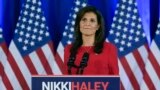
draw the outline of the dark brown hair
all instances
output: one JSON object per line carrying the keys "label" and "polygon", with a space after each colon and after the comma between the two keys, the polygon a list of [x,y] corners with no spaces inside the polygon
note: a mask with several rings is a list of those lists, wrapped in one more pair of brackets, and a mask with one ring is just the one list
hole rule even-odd
{"label": "dark brown hair", "polygon": [[89,12],[93,12],[97,17],[98,25],[100,26],[98,30],[96,32],[95,37],[94,48],[94,52],[99,54],[100,53],[101,53],[103,48],[103,44],[105,40],[104,33],[104,28],[105,30],[104,25],[104,21],[102,15],[100,13],[95,7],[91,6],[87,6],[83,8],[77,13],[76,22],[75,20],[75,25],[74,30],[75,28],[75,34],[74,34],[75,36],[73,44],[70,51],[71,54],[76,54],[78,49],[83,43],[82,39],[82,35],[80,31],[80,22],[84,15],[85,14]]}

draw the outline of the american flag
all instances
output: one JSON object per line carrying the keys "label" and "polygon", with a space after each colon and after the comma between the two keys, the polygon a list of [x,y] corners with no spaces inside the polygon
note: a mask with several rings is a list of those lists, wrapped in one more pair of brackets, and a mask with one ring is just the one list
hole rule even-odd
{"label": "american flag", "polygon": [[115,10],[115,15],[113,19],[113,22],[110,29],[109,34],[108,40],[116,45],[118,50],[119,64],[121,84],[121,90],[153,90],[151,89],[142,89],[140,85],[143,80],[145,82],[148,87],[150,85],[148,84],[153,84],[152,80],[150,78],[147,73],[146,78],[147,79],[143,79],[144,73],[146,72],[145,70],[145,64],[147,60],[148,52],[148,47],[147,40],[145,34],[143,30],[141,19],[138,13],[137,5],[136,0],[119,0],[116,11]]}
{"label": "american flag", "polygon": [[[7,56],[6,56],[8,51],[7,46],[5,42],[3,37],[2,32],[3,31],[1,27],[0,28],[0,89],[2,90],[3,90],[4,86],[5,88],[5,83],[2,82],[8,81],[8,77],[7,79],[6,74],[4,71],[4,67],[7,60]],[[3,78],[2,79],[2,77],[3,77]],[[1,89],[1,88],[2,88],[3,89]]]}
{"label": "american flag", "polygon": [[[152,84],[149,86],[146,85],[144,81],[143,83],[142,81],[141,88],[144,88],[144,90],[159,90],[160,88],[160,22],[159,22],[157,31],[156,31],[154,40],[153,40],[151,44],[150,49],[148,60],[148,61],[145,66],[146,72],[147,73],[148,73],[149,77],[150,77],[153,83],[154,84]],[[147,74],[145,74],[144,75],[144,79],[146,79],[147,75]]]}
{"label": "american flag", "polygon": [[31,88],[31,76],[34,75],[47,75],[58,74],[62,74],[61,67],[60,63],[56,61],[54,57],[53,46],[48,29],[47,25],[46,24],[46,20],[44,16],[44,12],[42,11],[41,4],[40,0],[26,0],[22,7],[21,11],[16,28],[14,33],[14,37],[11,41],[9,48],[9,52],[7,55],[7,59],[5,63],[4,68],[6,75],[7,76],[3,78],[8,78],[8,80],[4,81],[3,82],[5,87],[1,88],[1,90],[30,90]]}
{"label": "american flag", "polygon": [[74,3],[72,10],[71,8],[71,13],[69,15],[69,19],[68,17],[67,23],[65,27],[65,30],[64,30],[62,39],[58,46],[57,52],[59,53],[61,59],[63,60],[64,59],[64,55],[63,57],[64,53],[64,48],[67,44],[71,44],[74,39],[73,36],[74,32],[74,28],[76,16],[76,14],[79,10],[80,9],[83,7],[84,7],[88,4],[86,4],[87,0],[75,0]]}

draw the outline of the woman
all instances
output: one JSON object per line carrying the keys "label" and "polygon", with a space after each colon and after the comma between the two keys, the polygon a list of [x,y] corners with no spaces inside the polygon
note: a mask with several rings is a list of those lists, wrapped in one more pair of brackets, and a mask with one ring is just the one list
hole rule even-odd
{"label": "woman", "polygon": [[74,40],[73,44],[69,45],[66,46],[64,52],[64,61],[66,69],[66,74],[72,74],[95,75],[117,75],[119,74],[118,63],[117,55],[117,51],[116,47],[112,44],[111,43],[105,42],[104,31],[104,24],[103,19],[100,13],[95,8],[91,6],[88,6],[83,8],[78,12],[77,17],[75,23],[75,42]]}

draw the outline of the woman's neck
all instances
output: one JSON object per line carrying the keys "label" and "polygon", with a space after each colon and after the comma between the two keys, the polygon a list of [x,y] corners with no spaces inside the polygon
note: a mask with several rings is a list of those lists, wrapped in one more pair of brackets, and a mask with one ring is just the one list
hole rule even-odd
{"label": "woman's neck", "polygon": [[94,45],[95,37],[93,36],[82,36],[83,44],[81,45],[86,46],[93,46]]}

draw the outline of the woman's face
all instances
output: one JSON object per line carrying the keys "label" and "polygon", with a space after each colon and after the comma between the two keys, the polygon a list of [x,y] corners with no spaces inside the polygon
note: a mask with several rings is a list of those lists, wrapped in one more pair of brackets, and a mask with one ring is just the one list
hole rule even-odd
{"label": "woman's face", "polygon": [[88,12],[87,14],[86,12],[80,21],[80,31],[82,34],[83,35],[89,36],[94,35],[95,35],[96,31],[100,28],[99,27],[97,19],[96,14],[95,14],[92,12]]}

